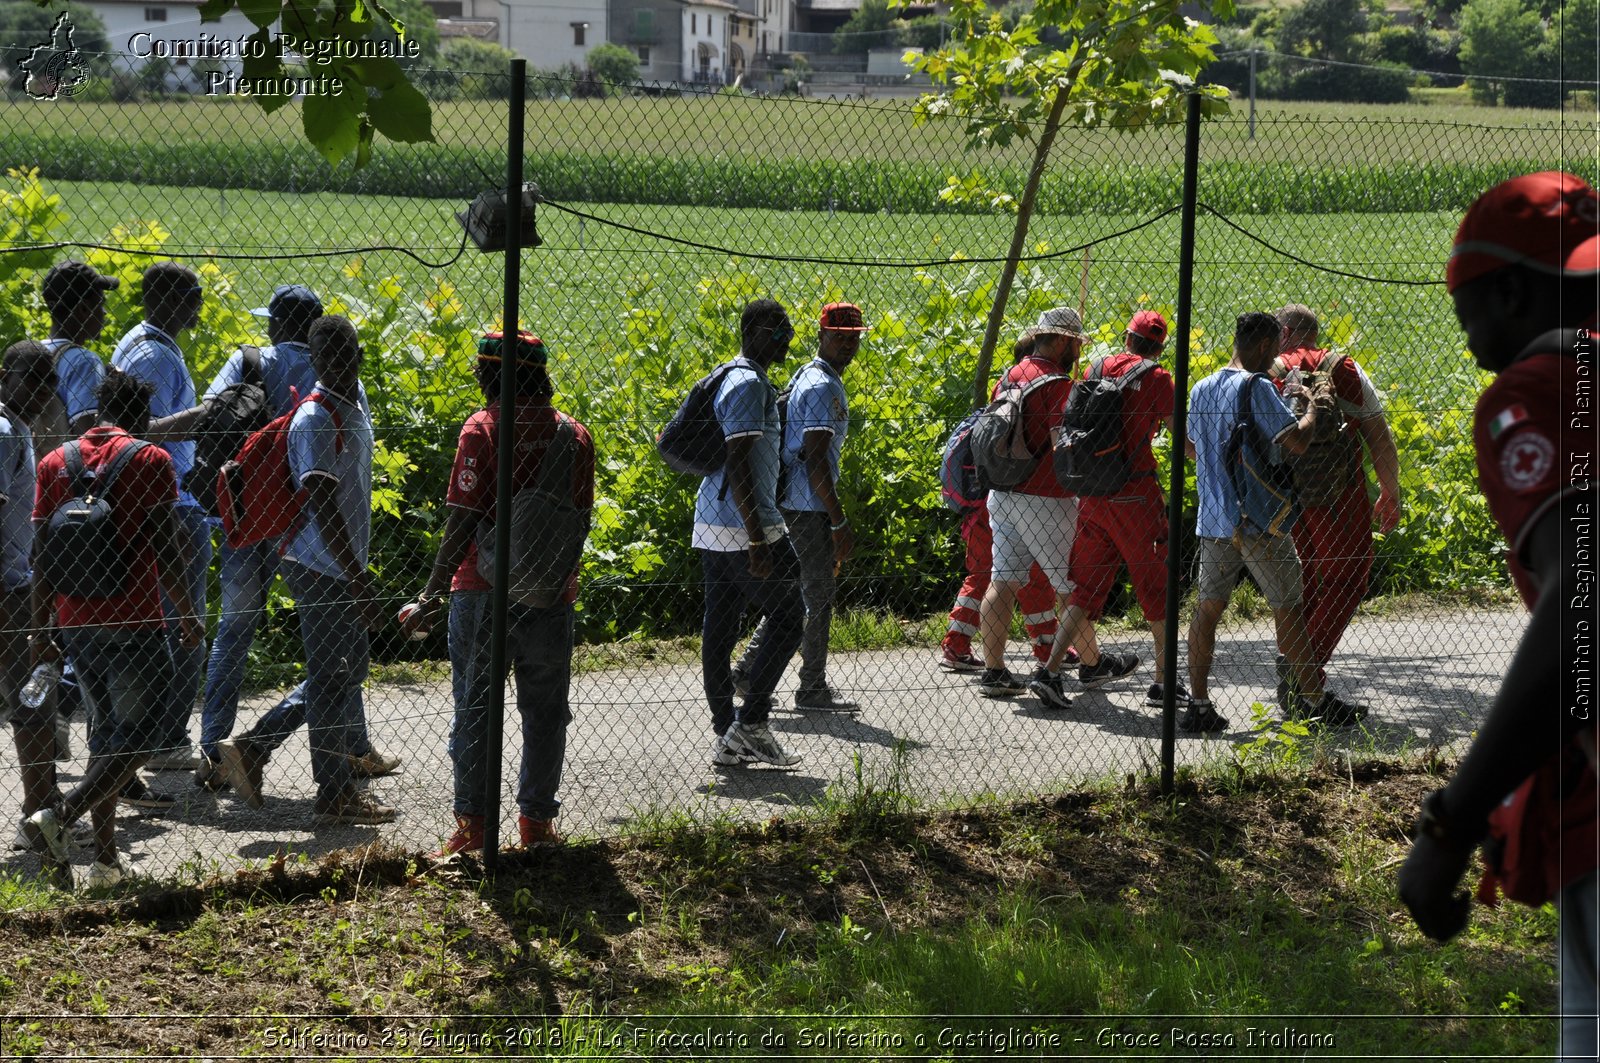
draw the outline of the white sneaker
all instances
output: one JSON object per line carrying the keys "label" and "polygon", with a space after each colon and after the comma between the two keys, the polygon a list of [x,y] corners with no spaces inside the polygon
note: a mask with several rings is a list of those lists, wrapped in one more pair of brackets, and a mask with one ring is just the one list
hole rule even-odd
{"label": "white sneaker", "polygon": [[59,865],[66,865],[69,861],[68,840],[67,831],[53,809],[45,808],[34,813],[24,821],[24,829],[36,840],[35,845],[40,847],[50,860]]}
{"label": "white sneaker", "polygon": [[792,766],[801,762],[802,757],[785,749],[778,741],[765,723],[749,725],[734,723],[724,737],[724,742],[734,753],[780,767]]}
{"label": "white sneaker", "polygon": [[166,750],[159,751],[153,755],[144,767],[150,772],[184,772],[193,771],[200,767],[201,757],[198,748],[192,743]]}
{"label": "white sneaker", "polygon": [[711,754],[711,762],[713,767],[723,768],[740,766],[747,762],[747,758],[743,756],[732,747],[725,736],[719,736],[713,739]]}
{"label": "white sneaker", "polygon": [[85,888],[91,890],[112,887],[122,882],[126,876],[126,871],[122,865],[119,857],[114,863],[108,863],[97,861],[91,866],[85,881]]}
{"label": "white sneaker", "polygon": [[[30,834],[26,819],[20,821],[10,847],[12,851],[33,851],[43,848],[36,833]],[[88,847],[94,843],[93,826],[85,819],[79,819],[71,824],[68,832],[72,846],[81,848]]]}

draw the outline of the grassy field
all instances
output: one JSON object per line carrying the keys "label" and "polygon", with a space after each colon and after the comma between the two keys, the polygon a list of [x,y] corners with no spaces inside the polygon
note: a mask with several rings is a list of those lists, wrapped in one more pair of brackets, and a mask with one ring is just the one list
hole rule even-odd
{"label": "grassy field", "polygon": [[485,883],[472,859],[436,867],[420,855],[374,847],[334,855],[318,866],[280,859],[220,880],[198,867],[174,889],[140,895],[131,883],[99,904],[48,912],[54,897],[31,880],[0,881],[2,1055],[24,1057],[80,1054],[492,1057],[889,1059],[894,1058],[1507,1058],[1552,1048],[1554,909],[1477,908],[1469,932],[1445,947],[1424,941],[1396,902],[1393,882],[1412,808],[1437,779],[1422,766],[1354,762],[1181,778],[1175,799],[1161,800],[1147,781],[948,813],[913,809],[890,777],[849,780],[829,790],[820,813],[741,826],[646,812],[632,840],[606,840],[505,857],[498,879]]}
{"label": "grassy field", "polygon": [[[1022,160],[1029,152],[1024,148],[968,153],[962,121],[948,117],[913,127],[907,101],[708,96],[532,101],[527,114],[528,144],[541,150],[630,155],[724,157],[752,160],[791,157],[843,160],[861,157],[900,161],[940,161],[971,155],[970,161]],[[1248,136],[1246,102],[1236,100],[1232,116],[1208,123],[1204,138],[1208,160],[1254,162],[1293,158],[1330,164],[1342,159],[1378,163],[1436,159],[1481,160],[1520,156],[1529,150],[1554,157],[1584,151],[1591,142],[1596,121],[1556,111],[1495,109],[1463,104],[1364,105],[1260,102],[1255,139]],[[247,100],[203,98],[133,104],[22,101],[0,109],[0,139],[9,133],[77,132],[102,135],[123,142],[182,143],[202,152],[206,143],[303,143],[298,108],[289,107],[269,115]],[[1121,165],[1129,158],[1181,158],[1182,129],[1173,127],[1135,133],[1075,131],[1063,146],[1077,164]],[[447,101],[434,104],[434,132],[439,145],[504,150],[506,109],[504,103]],[[1338,132],[1338,153],[1329,153],[1329,129]]]}

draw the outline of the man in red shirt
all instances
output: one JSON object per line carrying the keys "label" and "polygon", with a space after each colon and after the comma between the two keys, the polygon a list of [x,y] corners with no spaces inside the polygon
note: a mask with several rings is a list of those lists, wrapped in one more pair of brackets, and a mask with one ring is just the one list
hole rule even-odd
{"label": "man in red shirt", "polygon": [[[489,708],[493,688],[505,681],[491,669],[490,626],[491,585],[479,569],[476,535],[492,533],[497,514],[499,400],[505,343],[501,333],[490,333],[480,340],[474,374],[487,406],[470,417],[461,431],[447,495],[447,524],[427,584],[402,624],[414,632],[427,630],[437,621],[449,597],[449,641],[455,709],[449,745],[454,771],[455,829],[438,856],[483,849],[486,800],[486,756],[500,757],[500,750],[487,750]],[[518,710],[522,721],[522,758],[517,797],[521,845],[559,842],[553,822],[561,806],[556,794],[562,772],[569,711],[570,664],[579,569],[575,562],[558,603],[545,609],[511,601],[507,652],[515,668]],[[586,527],[594,496],[594,446],[587,428],[552,405],[553,386],[547,370],[548,351],[539,337],[520,331],[511,344],[517,383],[515,492],[538,485],[545,462],[562,460],[571,466],[570,482],[561,486]]]}
{"label": "man in red shirt", "polygon": [[[1400,519],[1399,463],[1395,445],[1377,392],[1355,361],[1347,356],[1334,361],[1330,378],[1341,426],[1332,441],[1308,447],[1307,456],[1326,446],[1336,458],[1319,469],[1319,474],[1336,482],[1318,484],[1315,496],[1307,493],[1305,455],[1296,467],[1296,484],[1301,488],[1302,514],[1292,531],[1296,552],[1301,559],[1303,607],[1315,665],[1324,670],[1367,589],[1374,557],[1372,534],[1374,518],[1384,535],[1394,531]],[[1282,349],[1270,375],[1281,390],[1289,374],[1297,370],[1309,380],[1331,353],[1318,347],[1319,323],[1314,313],[1302,304],[1290,304],[1275,312],[1283,328]],[[1381,488],[1376,506],[1369,500],[1363,455],[1363,443]],[[1280,705],[1290,713],[1287,677],[1293,669],[1280,662]],[[1323,504],[1311,504],[1312,497],[1331,499]]]}
{"label": "man in red shirt", "polygon": [[1423,933],[1444,942],[1467,924],[1471,898],[1457,889],[1475,847],[1487,835],[1537,881],[1517,887],[1517,897],[1537,906],[1554,899],[1560,908],[1561,1057],[1595,1060],[1600,953],[1600,889],[1597,884],[1595,641],[1600,612],[1594,584],[1595,456],[1600,444],[1595,409],[1597,307],[1600,303],[1600,194],[1575,175],[1548,171],[1514,178],[1491,189],[1471,206],[1459,227],[1446,278],[1469,348],[1481,369],[1497,374],[1473,412],[1479,484],[1509,547],[1507,566],[1532,616],[1487,715],[1449,783],[1423,802],[1415,842],[1399,874],[1399,892]]}
{"label": "man in red shirt", "polygon": [[[1080,498],[1078,525],[1071,558],[1072,593],[1063,619],[1067,639],[1099,660],[1093,622],[1100,617],[1121,565],[1126,563],[1136,598],[1154,637],[1155,682],[1147,692],[1147,706],[1161,706],[1165,679],[1166,576],[1169,538],[1165,499],[1159,483],[1151,439],[1161,424],[1171,430],[1174,404],[1174,382],[1169,372],[1156,364],[1123,390],[1123,448],[1131,457],[1131,476],[1116,496]],[[1161,313],[1142,309],[1133,316],[1124,335],[1125,351],[1104,358],[1098,365],[1102,379],[1116,379],[1161,355],[1169,327]],[[1180,704],[1187,700],[1188,692],[1179,683],[1176,694]]]}
{"label": "man in red shirt", "polygon": [[[175,694],[176,673],[165,632],[161,594],[178,603],[190,602],[185,553],[175,510],[179,492],[171,458],[161,448],[135,442],[149,424],[152,386],[110,368],[99,392],[98,423],[75,442],[83,468],[102,475],[128,446],[141,447],[126,462],[107,492],[122,546],[123,593],[101,597],[78,597],[56,593],[36,558],[32,602],[34,636],[30,639],[30,662],[60,661],[63,647],[72,660],[94,720],[89,764],[81,783],[58,802],[34,813],[26,823],[44,850],[48,869],[59,879],[68,875],[67,828],[87,811],[95,832],[96,860],[87,880],[90,887],[115,884],[124,875],[113,836],[116,796],[148,758],[164,713]],[[78,493],[69,475],[64,446],[39,462],[33,520],[40,529],[60,506]],[[176,614],[182,648],[193,650],[203,637],[203,621],[190,610]],[[36,539],[36,552],[49,548]]]}
{"label": "man in red shirt", "polygon": [[[1036,670],[1032,683],[1022,683],[1005,668],[1004,651],[1017,589],[1027,582],[1034,564],[1041,568],[1056,592],[1058,610],[1065,607],[1070,590],[1070,559],[1077,518],[1077,499],[1068,495],[1057,480],[1051,458],[1051,430],[1058,424],[1072,386],[1070,376],[1087,338],[1078,311],[1065,306],[1045,311],[1023,338],[1032,348],[1006,372],[996,386],[995,393],[1008,386],[1024,387],[1041,380],[1022,400],[1023,435],[1028,450],[1038,457],[1030,475],[1014,488],[989,492],[988,507],[994,543],[992,579],[981,608],[985,669],[977,685],[984,696],[1001,698],[1031,690],[1051,709],[1071,707],[1059,674],[1070,640],[1057,638],[1046,666]],[[1086,687],[1096,687],[1138,667],[1134,655],[1099,655],[1092,645],[1080,664],[1079,677]],[[1080,656],[1087,647],[1077,646]]]}

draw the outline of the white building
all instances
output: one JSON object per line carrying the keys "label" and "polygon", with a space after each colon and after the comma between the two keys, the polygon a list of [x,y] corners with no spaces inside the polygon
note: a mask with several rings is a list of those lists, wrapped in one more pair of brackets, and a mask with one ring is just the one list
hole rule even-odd
{"label": "white building", "polygon": [[[155,55],[167,59],[173,69],[166,82],[171,89],[201,91],[203,87],[193,64],[219,55],[218,40],[236,40],[256,33],[258,28],[235,7],[216,22],[202,23],[199,12],[201,0],[84,0],[84,5],[103,20],[112,51],[124,57],[113,61],[118,68],[137,72]],[[236,72],[241,68],[237,60],[224,60],[221,65]]]}
{"label": "white building", "polygon": [[607,26],[609,0],[428,0],[428,5],[440,19],[480,24],[493,21],[499,29],[493,41],[525,57],[535,70],[553,70],[571,62],[584,67],[589,52],[595,47],[608,41]]}
{"label": "white building", "polygon": [[690,0],[683,4],[681,64],[683,81],[719,85],[725,83],[731,26],[730,19],[739,15],[739,9],[728,0]]}

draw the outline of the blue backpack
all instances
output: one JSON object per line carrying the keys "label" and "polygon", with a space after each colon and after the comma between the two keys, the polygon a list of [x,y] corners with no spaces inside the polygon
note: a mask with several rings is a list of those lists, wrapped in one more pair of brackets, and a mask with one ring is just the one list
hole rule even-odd
{"label": "blue backpack", "polygon": [[987,492],[979,482],[972,449],[971,434],[983,410],[979,409],[971,412],[956,425],[944,445],[940,474],[943,501],[948,508],[958,512],[964,512],[984,504]]}
{"label": "blue backpack", "polygon": [[1256,381],[1268,381],[1266,374],[1254,374],[1241,385],[1233,426],[1226,445],[1225,462],[1239,507],[1236,534],[1281,536],[1290,534],[1302,512],[1290,466],[1271,460],[1271,444],[1254,422],[1252,393],[1257,389]]}

